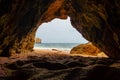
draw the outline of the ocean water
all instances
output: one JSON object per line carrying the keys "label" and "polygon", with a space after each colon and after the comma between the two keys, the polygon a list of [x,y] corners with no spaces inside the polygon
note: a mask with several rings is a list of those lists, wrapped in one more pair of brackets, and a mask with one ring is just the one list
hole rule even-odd
{"label": "ocean water", "polygon": [[81,43],[35,43],[34,48],[41,49],[52,49],[65,50],[70,50],[74,47],[80,44]]}

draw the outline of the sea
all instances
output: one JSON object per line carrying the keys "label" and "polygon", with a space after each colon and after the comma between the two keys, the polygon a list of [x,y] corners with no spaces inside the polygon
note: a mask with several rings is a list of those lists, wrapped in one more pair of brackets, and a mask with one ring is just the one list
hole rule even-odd
{"label": "sea", "polygon": [[74,47],[82,43],[35,43],[34,48],[41,49],[48,49],[46,50],[50,49],[51,51],[51,49],[64,50],[68,50],[69,51]]}

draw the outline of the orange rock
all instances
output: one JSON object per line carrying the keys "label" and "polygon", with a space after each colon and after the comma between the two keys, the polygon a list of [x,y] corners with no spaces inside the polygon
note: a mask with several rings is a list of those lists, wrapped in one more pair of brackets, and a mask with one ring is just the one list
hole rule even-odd
{"label": "orange rock", "polygon": [[81,44],[73,48],[70,53],[73,54],[82,54],[85,55],[83,54],[87,55],[91,55],[96,56],[100,53],[103,51],[101,51],[90,42],[89,43],[83,44]]}

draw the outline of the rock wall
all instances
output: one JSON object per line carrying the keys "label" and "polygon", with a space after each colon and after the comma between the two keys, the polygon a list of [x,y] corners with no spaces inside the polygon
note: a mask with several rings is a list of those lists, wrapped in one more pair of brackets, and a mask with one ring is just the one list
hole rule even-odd
{"label": "rock wall", "polygon": [[120,6],[120,1],[116,0],[99,0],[101,1],[93,0],[75,0],[77,1],[72,0],[71,7],[72,5],[73,10],[71,14],[70,13],[71,21],[72,25],[80,32],[81,32],[84,37],[90,41],[100,49],[106,53],[109,57],[118,58],[120,58],[120,33],[120,27],[119,29],[120,22],[119,24],[120,18],[120,10],[119,12]]}
{"label": "rock wall", "polygon": [[27,1],[28,0],[1,0],[0,3],[0,54],[3,56],[8,56],[12,54],[13,53],[22,53],[28,51],[32,51],[32,50],[34,46],[34,41],[35,33],[38,27],[42,22],[43,18],[42,16],[45,16],[42,14],[45,14],[47,10],[50,5],[50,4],[54,2],[53,0],[34,0],[36,1],[31,0]]}
{"label": "rock wall", "polygon": [[48,22],[55,18],[66,19],[69,15],[71,19],[71,24],[80,32],[81,32],[84,37],[90,41],[100,49],[106,53],[109,57],[116,58],[120,59],[120,33],[120,29],[119,27],[120,23],[117,21],[120,21],[120,15],[119,17],[120,11],[120,1],[118,0],[99,0],[101,1],[93,0],[28,0],[30,1],[24,0],[0,0],[0,54],[6,56],[8,56],[13,53],[22,53],[26,51],[32,51],[34,43],[34,41],[35,33],[39,25],[40,25],[44,22]]}

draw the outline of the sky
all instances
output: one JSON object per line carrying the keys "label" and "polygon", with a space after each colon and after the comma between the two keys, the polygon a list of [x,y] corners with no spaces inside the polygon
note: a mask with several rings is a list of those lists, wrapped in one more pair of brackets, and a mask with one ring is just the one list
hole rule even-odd
{"label": "sky", "polygon": [[46,23],[42,23],[44,24],[40,25],[36,33],[36,37],[38,37],[42,39],[42,43],[87,43],[88,41],[82,37],[82,35],[74,28],[72,26],[70,22],[70,18],[69,17],[65,20],[57,19],[51,20],[53,21]]}

